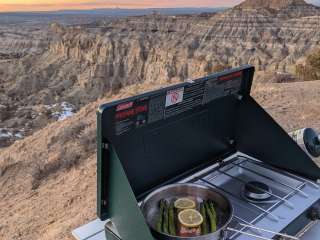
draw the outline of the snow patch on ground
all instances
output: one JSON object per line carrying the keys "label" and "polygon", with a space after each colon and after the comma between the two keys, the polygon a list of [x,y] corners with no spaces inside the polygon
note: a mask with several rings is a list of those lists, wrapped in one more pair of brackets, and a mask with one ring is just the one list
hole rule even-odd
{"label": "snow patch on ground", "polygon": [[17,138],[18,138],[22,139],[23,137],[24,136],[20,133],[17,133],[13,135]]}
{"label": "snow patch on ground", "polygon": [[4,140],[6,139],[8,140],[12,138],[13,139],[22,139],[24,137],[23,134],[24,130],[23,129],[19,131],[6,129],[4,128],[0,128],[0,140]]}
{"label": "snow patch on ground", "polygon": [[13,135],[11,132],[6,129],[2,128],[0,128],[0,138],[11,138]]}
{"label": "snow patch on ground", "polygon": [[48,105],[44,106],[48,109],[50,109],[54,110],[51,115],[59,121],[62,121],[74,115],[75,111],[75,106],[70,103],[66,102],[61,102],[63,103],[57,104]]}

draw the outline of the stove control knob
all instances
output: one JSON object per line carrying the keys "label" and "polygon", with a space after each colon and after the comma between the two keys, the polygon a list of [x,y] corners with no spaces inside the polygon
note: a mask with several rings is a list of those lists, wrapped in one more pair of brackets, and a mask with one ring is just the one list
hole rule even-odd
{"label": "stove control knob", "polygon": [[308,218],[313,221],[319,220],[320,218],[320,209],[315,207],[314,207],[310,209],[308,214]]}

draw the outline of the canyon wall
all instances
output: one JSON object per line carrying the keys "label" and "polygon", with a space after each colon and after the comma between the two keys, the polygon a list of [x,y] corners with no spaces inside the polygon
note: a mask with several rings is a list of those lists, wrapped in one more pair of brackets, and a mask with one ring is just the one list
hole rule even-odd
{"label": "canyon wall", "polygon": [[[320,37],[320,9],[300,1],[288,0],[276,5],[257,7],[250,1],[221,13],[211,14],[167,16],[156,14],[145,16],[103,20],[84,25],[64,26],[52,23],[46,30],[34,28],[31,32],[32,38],[23,38],[28,29],[17,31],[7,29],[0,37],[0,44],[3,54],[11,55],[0,61],[0,93],[2,120],[0,127],[28,132],[42,127],[49,122],[59,119],[58,114],[66,103],[71,104],[76,112],[80,107],[105,95],[117,93],[122,87],[142,82],[162,84],[177,81],[182,81],[203,76],[216,71],[245,64],[253,64],[258,71],[294,73],[296,64],[304,61],[305,56],[319,47]],[[301,18],[301,9],[309,9]],[[57,110],[54,104],[60,105]]]}

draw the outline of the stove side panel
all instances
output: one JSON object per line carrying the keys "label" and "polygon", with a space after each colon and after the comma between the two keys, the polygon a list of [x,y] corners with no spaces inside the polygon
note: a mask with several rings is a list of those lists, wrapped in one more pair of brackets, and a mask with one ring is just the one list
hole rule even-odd
{"label": "stove side panel", "polygon": [[237,150],[261,160],[269,164],[314,180],[320,179],[320,169],[312,160],[289,136],[276,122],[251,96],[241,101],[241,104],[239,105],[236,124],[236,136]]}

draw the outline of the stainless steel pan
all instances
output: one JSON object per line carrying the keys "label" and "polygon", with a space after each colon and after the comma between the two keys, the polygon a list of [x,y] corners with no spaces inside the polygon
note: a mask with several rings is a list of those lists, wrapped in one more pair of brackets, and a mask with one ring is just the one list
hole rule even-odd
{"label": "stainless steel pan", "polygon": [[[165,186],[154,191],[145,198],[141,205],[141,209],[155,239],[160,240],[220,240],[225,239],[226,234],[228,231],[235,232],[253,237],[257,239],[272,240],[261,236],[244,232],[227,227],[233,218],[233,208],[229,200],[219,191],[202,185],[194,184],[174,184]],[[216,204],[215,209],[217,213],[217,231],[209,234],[195,237],[182,237],[169,235],[157,231],[155,226],[159,217],[159,203],[161,199],[165,199],[169,201],[173,201],[181,197],[191,197],[197,200],[198,204],[204,200],[213,200]],[[274,232],[252,226],[240,224],[248,228],[272,233]],[[284,234],[278,233],[273,233],[290,239],[298,240],[298,238]]]}
{"label": "stainless steel pan", "polygon": [[[202,240],[210,240],[221,239],[222,230],[229,224],[232,218],[233,213],[233,209],[231,204],[227,198],[221,193],[213,190],[205,186],[193,184],[175,184],[163,187],[151,193],[142,203],[141,208],[147,222],[150,227],[152,232],[156,239],[163,240],[189,240],[193,239]],[[171,201],[181,197],[190,197],[195,198],[199,203],[203,200],[213,200],[216,204],[216,210],[218,218],[217,229],[219,229],[215,232],[210,234],[194,237],[185,237],[171,236],[163,233],[157,232],[155,227],[157,220],[159,216],[159,200],[164,199]]]}

